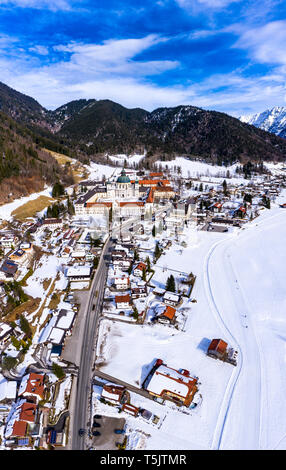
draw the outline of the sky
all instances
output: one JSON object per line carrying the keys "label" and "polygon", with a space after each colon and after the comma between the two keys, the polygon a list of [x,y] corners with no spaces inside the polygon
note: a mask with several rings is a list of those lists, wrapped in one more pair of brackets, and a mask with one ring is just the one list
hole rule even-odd
{"label": "sky", "polygon": [[235,116],[257,113],[276,106],[286,106],[286,0],[167,0],[101,0],[0,0],[0,80],[11,87],[34,98],[47,109],[54,109],[70,101],[82,98],[110,99],[129,108],[139,107],[150,111],[165,106],[191,105],[223,112]]}

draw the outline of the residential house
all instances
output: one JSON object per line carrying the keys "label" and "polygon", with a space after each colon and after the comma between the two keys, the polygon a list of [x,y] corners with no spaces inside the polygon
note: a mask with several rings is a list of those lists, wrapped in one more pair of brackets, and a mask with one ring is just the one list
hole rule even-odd
{"label": "residential house", "polygon": [[144,387],[150,394],[163,400],[171,400],[179,406],[183,405],[189,407],[197,390],[198,390],[197,385],[198,379],[190,376],[187,370],[183,370],[183,373],[167,366],[161,362],[157,361],[157,365],[152,370],[148,380],[144,382]]}
{"label": "residential house", "polygon": [[131,298],[129,294],[125,294],[127,295],[119,296],[115,296],[115,301],[117,310],[118,309],[123,309],[121,310],[128,309],[131,307]]}
{"label": "residential house", "polygon": [[44,398],[44,382],[45,374],[38,374],[34,372],[27,374],[22,378],[18,392],[18,396],[23,397],[34,402],[38,402]]}

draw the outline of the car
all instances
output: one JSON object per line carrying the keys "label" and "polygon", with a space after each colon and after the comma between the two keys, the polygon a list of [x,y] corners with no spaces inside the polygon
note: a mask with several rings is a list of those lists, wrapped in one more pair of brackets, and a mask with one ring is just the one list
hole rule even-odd
{"label": "car", "polygon": [[114,432],[116,434],[123,434],[126,432],[122,429],[115,429]]}
{"label": "car", "polygon": [[101,427],[101,424],[96,422],[95,420],[93,423],[93,427]]}
{"label": "car", "polygon": [[86,430],[82,428],[80,429],[79,430],[79,435],[82,436],[86,433]]}
{"label": "car", "polygon": [[94,436],[99,436],[102,434],[98,431],[93,431],[92,434]]}
{"label": "car", "polygon": [[100,419],[103,417],[101,415],[97,414],[95,414],[93,418],[96,419]]}

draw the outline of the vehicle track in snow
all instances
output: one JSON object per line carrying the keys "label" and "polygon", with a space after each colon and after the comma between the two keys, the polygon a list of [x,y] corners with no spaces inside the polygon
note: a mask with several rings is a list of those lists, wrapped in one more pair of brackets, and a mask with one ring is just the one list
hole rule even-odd
{"label": "vehicle track in snow", "polygon": [[[251,321],[251,316],[248,311],[247,304],[243,291],[238,282],[238,277],[235,272],[230,256],[226,253],[230,245],[235,241],[236,237],[235,235],[229,239],[225,239],[214,244],[210,249],[206,257],[204,265],[204,281],[205,289],[210,307],[217,321],[220,325],[225,333],[224,339],[230,342],[231,346],[235,348],[239,353],[237,366],[231,375],[224,395],[211,446],[212,449],[220,449],[225,428],[235,389],[243,367],[243,355],[241,346],[230,329],[229,329],[215,300],[215,294],[211,283],[210,266],[210,262],[219,248],[223,249],[221,261],[231,272],[231,277],[236,281],[236,288],[234,291],[234,298],[239,293],[239,300],[238,305],[241,306],[239,310],[248,313],[245,318],[248,318],[248,324],[243,326],[248,328],[247,331],[252,333],[258,353],[259,362],[255,364],[259,369],[259,378],[257,381],[259,400],[259,412],[256,417],[258,433],[258,448],[261,448],[262,442],[262,434],[263,430],[262,423],[263,415],[262,410],[262,406],[267,400],[267,395],[262,385],[265,378],[265,369],[262,348],[258,337]],[[249,227],[259,229],[262,224],[262,230],[265,229],[265,225],[268,221],[276,218],[281,212],[269,215],[266,220],[256,221]],[[245,237],[253,236],[253,229],[248,233],[242,233]],[[228,278],[228,286],[230,279],[232,278]],[[239,314],[238,308],[236,308]]]}

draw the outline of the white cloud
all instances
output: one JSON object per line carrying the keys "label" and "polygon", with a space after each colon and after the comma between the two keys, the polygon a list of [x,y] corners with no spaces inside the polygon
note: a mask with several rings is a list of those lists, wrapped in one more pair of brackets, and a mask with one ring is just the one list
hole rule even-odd
{"label": "white cloud", "polygon": [[0,0],[0,6],[5,6],[12,7],[14,6],[24,8],[46,9],[54,11],[63,10],[70,10],[73,2],[69,0]]}
{"label": "white cloud", "polygon": [[242,0],[176,0],[179,6],[186,9],[195,9],[203,7],[208,7],[212,9],[218,9],[227,7],[229,4],[239,2]]}
{"label": "white cloud", "polygon": [[249,51],[250,56],[260,63],[275,64],[286,64],[286,20],[280,20],[267,23],[263,26],[249,29],[241,31],[240,37],[233,47],[245,49]]}
{"label": "white cloud", "polygon": [[[191,76],[188,84],[173,86],[158,86],[152,80],[152,76],[180,66],[179,62],[166,60],[152,61],[138,60],[138,54],[167,39],[154,35],[150,35],[140,39],[108,40],[101,44],[86,44],[77,43],[61,44],[54,47],[55,52],[60,56],[60,61],[41,66],[38,57],[27,52],[17,53],[18,49],[12,48],[13,52],[0,56],[0,68],[1,80],[17,90],[35,98],[48,109],[54,109],[69,101],[83,98],[110,99],[130,108],[139,107],[150,110],[163,106],[176,106],[182,104],[190,104],[208,109],[216,109],[236,116],[260,111],[282,103],[286,98],[285,82],[286,66],[278,66],[262,77],[245,77],[245,70],[238,70],[228,74],[217,74],[210,76],[199,83],[192,82]],[[39,44],[30,47],[44,53]],[[3,37],[3,44],[7,43],[7,38]]]}

